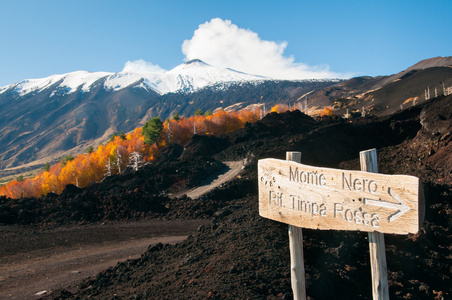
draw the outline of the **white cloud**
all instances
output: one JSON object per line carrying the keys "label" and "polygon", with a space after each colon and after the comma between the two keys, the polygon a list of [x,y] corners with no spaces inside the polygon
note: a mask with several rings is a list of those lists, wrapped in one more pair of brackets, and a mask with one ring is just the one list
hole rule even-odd
{"label": "white cloud", "polygon": [[229,68],[248,73],[266,76],[277,79],[306,79],[329,78],[343,78],[347,75],[331,72],[328,66],[314,66],[312,67],[302,63],[297,63],[293,57],[285,57],[284,52],[287,46],[287,42],[278,43],[261,39],[258,34],[248,29],[243,29],[234,24],[229,20],[223,20],[219,18],[215,18],[199,26],[190,40],[185,40],[182,45],[182,51],[185,56],[185,60],[200,59],[212,65],[219,67]]}
{"label": "white cloud", "polygon": [[122,71],[122,72],[141,73],[159,73],[167,71],[157,65],[155,65],[149,62],[144,61],[143,59],[138,59],[140,60],[131,61],[127,61]]}

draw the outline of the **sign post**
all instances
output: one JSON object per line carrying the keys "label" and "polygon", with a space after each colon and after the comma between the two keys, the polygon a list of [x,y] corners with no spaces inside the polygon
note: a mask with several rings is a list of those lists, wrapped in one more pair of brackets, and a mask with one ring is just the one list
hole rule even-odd
{"label": "sign post", "polygon": [[[367,171],[354,171],[317,167],[301,164],[293,161],[272,159],[262,159],[258,161],[259,214],[263,217],[291,225],[292,235],[294,227],[329,230],[348,230],[369,232],[369,240],[371,249],[376,245],[375,250],[371,250],[371,255],[384,262],[374,264],[375,259],[371,259],[372,269],[378,269],[375,287],[380,298],[373,299],[387,299],[387,276],[383,233],[396,234],[406,234],[418,232],[423,221],[423,208],[422,187],[417,177],[404,175],[388,175],[376,173],[376,152],[369,159],[362,158],[362,169]],[[302,238],[301,229],[297,235]],[[386,286],[382,284],[386,279]]]}
{"label": "sign post", "polygon": [[[376,231],[368,233],[371,268],[372,280],[372,291],[374,300],[389,300],[389,292],[387,274],[387,268],[385,248],[384,234]],[[360,158],[361,170],[369,172],[378,173],[377,154],[376,149],[369,150],[360,152]]]}
{"label": "sign post", "polygon": [[[289,241],[289,245],[291,261],[291,282],[294,298],[296,300],[306,300],[305,271],[303,253],[303,243],[302,228],[288,224]],[[301,163],[301,152],[286,152],[286,160]]]}

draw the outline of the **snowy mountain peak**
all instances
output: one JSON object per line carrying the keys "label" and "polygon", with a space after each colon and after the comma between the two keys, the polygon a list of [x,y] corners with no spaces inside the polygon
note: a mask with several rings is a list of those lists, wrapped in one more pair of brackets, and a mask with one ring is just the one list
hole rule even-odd
{"label": "snowy mountain peak", "polygon": [[45,78],[37,79],[29,79],[7,86],[0,88],[0,95],[7,92],[13,93],[22,96],[34,92],[40,92],[50,88],[54,89],[50,96],[70,94],[80,89],[81,91],[86,92],[90,91],[96,82],[103,84],[104,88],[111,91],[117,91],[131,86],[153,90],[160,94],[164,94],[172,92],[191,92],[211,85],[215,85],[219,83],[233,83],[269,79],[264,77],[238,72],[234,70],[215,67],[208,64],[198,59],[194,59],[180,65],[169,71],[148,73],[128,72],[109,73],[105,72],[93,72],[80,71],[59,75],[53,75]]}
{"label": "snowy mountain peak", "polygon": [[193,65],[204,66],[208,66],[210,65],[206,63],[199,59],[195,59],[188,61],[183,64],[184,65]]}
{"label": "snowy mountain peak", "polygon": [[225,70],[227,69],[223,69],[212,66],[198,59],[194,59],[179,65],[172,69],[172,70],[168,71],[168,73],[176,74],[180,74],[182,75],[190,73],[193,74],[205,72],[210,69],[214,69]]}

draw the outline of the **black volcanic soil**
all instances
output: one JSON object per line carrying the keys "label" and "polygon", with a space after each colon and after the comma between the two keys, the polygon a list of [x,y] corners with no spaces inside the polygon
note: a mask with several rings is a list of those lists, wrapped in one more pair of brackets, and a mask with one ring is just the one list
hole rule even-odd
{"label": "black volcanic soil", "polygon": [[[195,137],[185,149],[176,145],[167,149],[156,162],[139,170],[108,178],[103,182],[82,190],[69,185],[62,195],[20,200],[0,199],[0,222],[42,228],[81,223],[112,222],[160,218],[168,220],[209,219],[213,224],[201,227],[185,241],[174,245],[159,244],[151,247],[137,259],[125,261],[77,284],[53,292],[47,299],[291,299],[287,225],[261,218],[258,213],[256,160],[269,157],[284,159],[286,151],[301,151],[303,164],[349,169],[359,169],[358,151],[374,148],[378,150],[379,172],[390,174],[404,174],[418,176],[425,183],[426,201],[425,223],[418,234],[402,235],[385,235],[390,299],[452,299],[452,159],[450,154],[452,149],[452,96],[435,99],[386,118],[344,120],[336,118],[314,120],[297,111],[280,114],[270,114],[260,121],[222,138],[206,137]],[[367,234],[358,232],[307,230],[303,231],[307,292],[309,299],[371,299],[371,284]],[[226,167],[219,161],[230,161],[246,159],[247,166],[239,177],[197,199],[167,197],[170,193],[196,185],[224,171]]]}

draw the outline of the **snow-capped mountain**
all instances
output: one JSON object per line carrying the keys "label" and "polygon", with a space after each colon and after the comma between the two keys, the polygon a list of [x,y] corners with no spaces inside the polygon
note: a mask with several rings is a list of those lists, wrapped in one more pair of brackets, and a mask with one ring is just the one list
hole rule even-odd
{"label": "snow-capped mountain", "polygon": [[122,72],[116,73],[79,71],[37,79],[29,79],[0,88],[0,175],[10,172],[2,169],[28,164],[37,166],[56,161],[63,155],[82,153],[88,146],[96,146],[105,141],[115,132],[127,132],[141,125],[152,117],[169,118],[176,112],[183,116],[191,116],[198,108],[204,111],[233,106],[237,109],[258,103],[270,107],[277,103],[298,101],[302,96],[327,87],[339,81],[333,80],[279,81],[259,76],[242,73],[234,70],[212,66],[199,60],[193,60],[180,65],[169,71],[141,73],[135,72]]}
{"label": "snow-capped mountain", "polygon": [[23,97],[27,94],[40,92],[51,87],[54,91],[50,96],[69,94],[73,93],[80,89],[83,92],[89,92],[98,85],[102,85],[106,90],[113,91],[118,91],[131,86],[136,85],[145,89],[150,89],[161,95],[173,92],[192,92],[213,85],[220,83],[233,83],[269,79],[262,76],[251,75],[233,70],[220,68],[210,65],[200,60],[193,60],[182,64],[169,71],[161,72],[143,73],[123,72],[115,73],[78,71],[60,75],[53,75],[45,78],[37,79],[28,79],[0,88],[0,93],[11,92]]}
{"label": "snow-capped mountain", "polygon": [[0,177],[20,169],[7,169],[20,166],[34,167],[59,160],[62,155],[82,153],[89,145],[94,147],[107,140],[112,133],[122,131],[127,132],[141,125],[152,117],[168,118],[177,113],[183,116],[191,116],[198,108],[204,111],[232,107],[237,109],[253,105],[265,105],[267,109],[278,103],[309,105],[313,109],[333,104],[341,109],[361,110],[364,105],[375,114],[391,113],[426,98],[428,89],[434,94],[452,94],[452,69],[450,65],[452,59],[439,57],[423,61],[408,69],[392,76],[366,77],[354,78],[346,81],[336,80],[306,80],[292,81],[276,80],[209,65],[199,60],[190,61],[165,72],[141,73],[124,72],[114,73],[80,71],[38,79],[30,79],[0,88]]}

